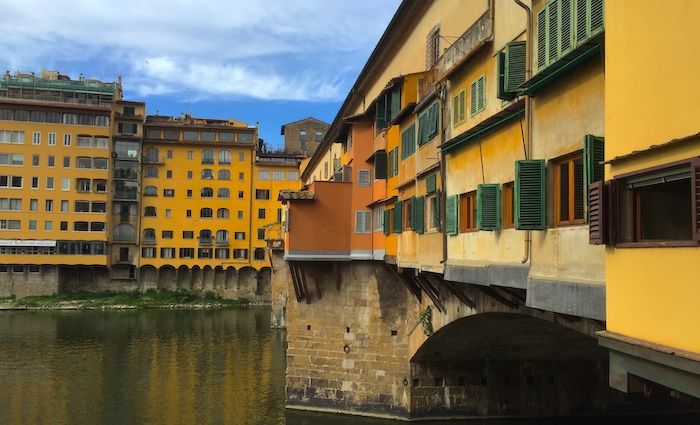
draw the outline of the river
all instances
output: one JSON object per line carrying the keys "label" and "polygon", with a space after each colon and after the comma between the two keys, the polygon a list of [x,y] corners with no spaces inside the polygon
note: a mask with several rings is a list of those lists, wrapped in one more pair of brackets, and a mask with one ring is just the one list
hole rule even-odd
{"label": "river", "polygon": [[[239,310],[185,310],[0,312],[0,424],[207,424],[322,425],[394,425],[402,422],[288,411],[284,410],[284,380],[285,364],[284,331],[269,329],[270,310],[264,307]],[[651,418],[584,418],[565,420],[518,420],[489,422],[489,424],[546,424],[700,423],[700,417],[675,416]]]}

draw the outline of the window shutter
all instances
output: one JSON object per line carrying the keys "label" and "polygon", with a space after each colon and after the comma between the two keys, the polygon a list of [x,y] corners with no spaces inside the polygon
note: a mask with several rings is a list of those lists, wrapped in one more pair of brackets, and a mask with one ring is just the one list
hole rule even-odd
{"label": "window shutter", "polygon": [[383,219],[384,223],[383,230],[384,235],[387,236],[391,233],[390,222],[390,218],[391,210],[385,209],[383,213]]}
{"label": "window shutter", "polygon": [[440,230],[440,222],[441,200],[441,192],[437,190],[435,195],[432,199],[433,201],[433,212],[432,223],[434,228]]}
{"label": "window shutter", "polygon": [[477,112],[477,86],[476,81],[475,81],[471,83],[470,88],[470,113],[473,117]]}
{"label": "window shutter", "polygon": [[[466,96],[465,91],[461,91],[459,95],[459,117],[460,121],[464,121],[465,119],[465,98]],[[437,125],[437,119],[436,121],[436,127]]]}
{"label": "window shutter", "polygon": [[577,0],[576,5],[576,35],[577,45],[588,38],[588,31],[587,27],[588,17],[588,8],[589,0]]}
{"label": "window shutter", "polygon": [[415,201],[414,203],[415,198],[414,197],[407,200],[408,209],[410,214],[408,218],[409,225],[408,227],[412,229],[415,229],[415,207],[414,209]]}
{"label": "window shutter", "polygon": [[456,95],[453,99],[453,124],[455,124],[459,122],[459,95]]}
{"label": "window shutter", "polygon": [[558,10],[559,2],[556,0],[549,3],[547,7],[548,11],[548,59],[550,64],[557,59],[559,52],[559,42],[558,44],[559,34]]}
{"label": "window shutter", "polygon": [[695,158],[691,164],[691,184],[692,196],[693,231],[695,241],[700,241],[700,158]]}
{"label": "window shutter", "polygon": [[519,230],[544,230],[546,226],[545,222],[546,218],[545,199],[545,164],[544,160],[521,160],[515,162],[515,228]]}
{"label": "window shutter", "polygon": [[376,107],[376,128],[377,132],[378,132],[386,127],[386,112],[385,97],[383,96],[377,100]]}
{"label": "window shutter", "polygon": [[394,218],[393,229],[394,233],[401,233],[403,228],[402,223],[403,223],[402,219],[403,217],[402,204],[401,200],[395,204],[394,213]]}
{"label": "window shutter", "polygon": [[477,80],[477,93],[478,91],[477,100],[477,105],[478,111],[484,110],[485,106],[485,77],[483,76]]}
{"label": "window shutter", "polygon": [[497,98],[508,101],[513,99],[516,96],[506,90],[506,56],[505,52],[498,52],[497,57],[497,72],[498,76],[497,81]]}
{"label": "window shutter", "polygon": [[399,169],[398,147],[397,147],[393,149],[394,155],[393,154],[394,168],[394,175],[398,175]]}
{"label": "window shutter", "polygon": [[500,229],[500,184],[480,184],[477,188],[477,226],[478,230],[494,231]]}
{"label": "window shutter", "polygon": [[589,219],[589,243],[595,245],[601,245],[608,243],[608,216],[608,196],[609,184],[605,184],[602,180],[597,180],[590,185],[588,189]]}
{"label": "window shutter", "polygon": [[560,0],[560,22],[561,26],[560,33],[560,55],[562,56],[566,53],[571,50],[573,44],[572,29],[573,24],[572,15],[572,2],[575,0]]}
{"label": "window shutter", "polygon": [[375,153],[374,161],[375,179],[386,179],[387,175],[387,155],[385,151],[379,151]]}
{"label": "window shutter", "polygon": [[547,22],[547,8],[545,7],[538,13],[537,24],[537,32],[538,30],[537,40],[538,44],[537,49],[537,60],[538,68],[544,68],[547,64],[547,28],[546,30]]}
{"label": "window shutter", "polygon": [[602,30],[604,26],[604,4],[603,0],[587,0],[590,1],[590,35],[592,36],[596,34]]}
{"label": "window shutter", "polygon": [[415,231],[419,234],[423,234],[425,229],[424,216],[424,198],[422,196],[414,198],[413,208],[414,212],[414,226]]}
{"label": "window shutter", "polygon": [[355,233],[360,233],[362,232],[364,228],[364,224],[363,219],[364,221],[364,216],[363,212],[359,211],[355,211]]}
{"label": "window shutter", "polygon": [[604,138],[590,135],[586,135],[584,138],[584,154],[585,180],[589,185],[595,181],[604,179],[604,166],[602,163],[604,160]]}
{"label": "window shutter", "polygon": [[517,92],[520,85],[525,82],[526,54],[526,41],[517,41],[515,42],[511,42],[506,45],[506,51],[505,56],[506,60],[505,67],[505,90],[508,92]]}
{"label": "window shutter", "polygon": [[365,218],[365,233],[372,233],[372,215],[371,211],[366,211],[364,212]]}
{"label": "window shutter", "polygon": [[457,233],[457,195],[455,195],[446,197],[446,214],[445,221],[446,233],[449,235],[456,235]]}
{"label": "window shutter", "polygon": [[426,177],[426,194],[430,194],[434,193],[437,189],[436,177],[437,177],[435,173],[432,173]]}
{"label": "window shutter", "polygon": [[397,86],[392,90],[391,95],[391,116],[386,120],[389,121],[399,113],[401,109],[401,87]]}

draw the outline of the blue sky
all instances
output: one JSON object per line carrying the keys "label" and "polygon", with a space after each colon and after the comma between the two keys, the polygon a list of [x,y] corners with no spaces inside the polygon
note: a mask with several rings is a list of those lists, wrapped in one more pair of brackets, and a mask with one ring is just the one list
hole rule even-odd
{"label": "blue sky", "polygon": [[58,2],[36,0],[8,1],[3,2],[0,24],[4,34],[0,39],[0,69],[9,71],[36,72],[43,68],[58,70],[75,78],[82,75],[111,82],[121,75],[126,99],[147,101],[148,113],[172,115],[191,111],[194,116],[217,118],[234,118],[253,124],[259,121],[261,137],[273,145],[281,144],[280,124],[311,116],[330,122],[399,4],[401,0],[361,0],[345,1],[311,0],[144,0],[140,2],[89,0],[65,0]]}

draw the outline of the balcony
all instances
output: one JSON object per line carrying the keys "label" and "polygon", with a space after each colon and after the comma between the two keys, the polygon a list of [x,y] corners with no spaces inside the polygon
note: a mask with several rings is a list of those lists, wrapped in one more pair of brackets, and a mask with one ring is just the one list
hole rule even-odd
{"label": "balcony", "polygon": [[144,245],[155,245],[157,242],[155,238],[147,237],[143,237],[141,243]]}
{"label": "balcony", "polygon": [[134,170],[128,169],[123,169],[115,168],[114,171],[114,177],[115,179],[126,180],[138,180],[138,172]]}
{"label": "balcony", "polygon": [[146,155],[142,156],[142,163],[147,164],[151,164],[160,165],[164,164],[164,161],[157,156],[149,155]]}
{"label": "balcony", "polygon": [[210,237],[209,239],[203,238],[199,238],[198,240],[198,244],[202,246],[211,246],[212,244],[212,240]]}
{"label": "balcony", "polygon": [[217,239],[215,242],[216,246],[220,246],[227,247],[229,246],[229,240],[221,240]]}
{"label": "balcony", "polygon": [[137,201],[139,196],[138,192],[137,190],[129,191],[125,191],[115,190],[113,199],[119,201]]}
{"label": "balcony", "polygon": [[471,26],[449,47],[445,51],[438,61],[436,65],[440,79],[445,78],[460,65],[470,57],[484,45],[493,40],[493,22],[491,18],[491,11],[488,10]]}

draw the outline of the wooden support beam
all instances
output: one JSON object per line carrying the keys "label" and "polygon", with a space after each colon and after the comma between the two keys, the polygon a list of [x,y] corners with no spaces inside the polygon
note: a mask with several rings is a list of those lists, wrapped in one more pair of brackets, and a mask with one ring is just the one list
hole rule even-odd
{"label": "wooden support beam", "polygon": [[390,271],[417,299],[420,303],[422,300],[422,295],[420,287],[416,285],[409,279],[405,277],[402,273],[398,273],[394,266],[386,263],[383,263],[386,269]]}
{"label": "wooden support beam", "polygon": [[333,262],[333,267],[336,280],[336,287],[337,291],[340,291],[341,285],[341,277],[339,269],[338,262]]}
{"label": "wooden support beam", "polygon": [[[321,300],[322,296],[321,290],[319,282],[318,275],[319,273],[313,273],[313,276],[310,277],[313,279],[315,288],[316,294],[318,300]],[[316,269],[317,272],[320,270]]]}
{"label": "wooden support beam", "polygon": [[439,293],[435,287],[429,282],[420,274],[417,275],[413,274],[410,275],[423,290],[428,296],[436,307],[441,313],[445,313],[447,311],[439,298]]}
{"label": "wooden support beam", "polygon": [[292,282],[294,287],[295,295],[298,303],[299,302],[300,302],[303,296],[298,276],[297,275],[296,264],[293,262],[289,262],[290,273],[292,278]]}
{"label": "wooden support beam", "polygon": [[526,303],[526,297],[525,290],[519,289],[500,287],[501,290],[507,293],[512,296],[518,300],[522,303]]}
{"label": "wooden support beam", "polygon": [[513,309],[518,308],[518,303],[514,302],[507,298],[501,295],[496,291],[490,287],[479,285],[471,285],[475,288],[482,292],[509,308]]}
{"label": "wooden support beam", "polygon": [[465,305],[470,308],[476,308],[476,303],[468,297],[456,283],[439,278],[434,279],[440,282],[456,297]]}
{"label": "wooden support beam", "polygon": [[299,266],[299,272],[301,279],[301,284],[306,299],[306,303],[309,304],[311,303],[311,295],[308,290],[308,286],[307,285],[305,272],[303,267],[300,263]]}

